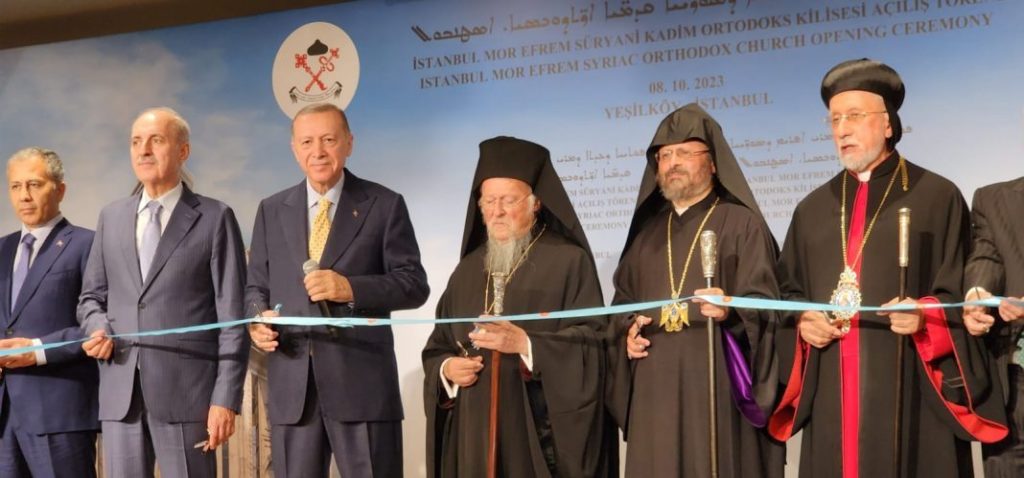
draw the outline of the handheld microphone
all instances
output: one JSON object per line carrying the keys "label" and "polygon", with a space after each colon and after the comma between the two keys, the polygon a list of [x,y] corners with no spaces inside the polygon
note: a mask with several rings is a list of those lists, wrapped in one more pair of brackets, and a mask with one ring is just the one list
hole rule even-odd
{"label": "handheld microphone", "polygon": [[[302,264],[302,268],[304,275],[308,275],[311,273],[320,269],[317,261],[311,259],[306,261]],[[322,317],[332,317],[326,300],[321,300],[316,302],[319,308]]]}

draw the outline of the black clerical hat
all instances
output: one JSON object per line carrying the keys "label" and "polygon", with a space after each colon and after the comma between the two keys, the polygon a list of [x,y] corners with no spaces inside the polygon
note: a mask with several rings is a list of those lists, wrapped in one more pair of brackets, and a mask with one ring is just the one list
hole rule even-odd
{"label": "black clerical hat", "polygon": [[509,136],[500,136],[480,142],[480,153],[470,195],[460,257],[464,257],[487,241],[486,227],[478,206],[481,184],[488,178],[509,178],[521,180],[532,188],[532,193],[542,202],[538,220],[543,222],[549,230],[556,232],[583,248],[592,257],[592,253],[581,224],[561,181],[552,164],[549,150],[538,144]]}
{"label": "black clerical hat", "polygon": [[676,110],[663,119],[659,125],[647,151],[647,166],[643,174],[636,206],[624,249],[623,254],[648,220],[662,209],[666,201],[661,194],[657,181],[657,154],[660,148],[667,145],[676,144],[695,139],[704,142],[711,152],[716,171],[715,176],[719,194],[731,198],[762,217],[761,212],[746,179],[725,138],[720,124],[696,103],[691,103]]}
{"label": "black clerical hat", "polygon": [[898,73],[888,65],[874,60],[864,58],[842,62],[835,66],[824,76],[821,86],[821,96],[826,108],[834,96],[842,92],[855,90],[875,93],[883,98],[892,129],[892,137],[887,141],[890,148],[895,147],[902,135],[902,125],[897,112],[903,103],[905,95],[905,87]]}

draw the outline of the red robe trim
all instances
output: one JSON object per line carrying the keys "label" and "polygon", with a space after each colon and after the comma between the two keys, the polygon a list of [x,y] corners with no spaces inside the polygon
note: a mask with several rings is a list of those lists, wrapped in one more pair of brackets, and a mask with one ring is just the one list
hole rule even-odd
{"label": "red robe trim", "polygon": [[[952,337],[949,331],[944,309],[923,309],[922,313],[925,320],[925,328],[912,336],[920,358],[930,383],[946,407],[962,427],[977,440],[983,443],[995,443],[1008,436],[1008,427],[986,419],[977,414],[974,409],[971,392],[967,386],[967,381],[963,380],[967,399],[967,407],[944,399],[941,393],[941,387],[943,376],[942,371],[931,364],[935,359],[953,353],[960,376],[964,376],[962,364],[953,343]],[[923,304],[939,304],[935,297],[924,297],[919,302]]]}

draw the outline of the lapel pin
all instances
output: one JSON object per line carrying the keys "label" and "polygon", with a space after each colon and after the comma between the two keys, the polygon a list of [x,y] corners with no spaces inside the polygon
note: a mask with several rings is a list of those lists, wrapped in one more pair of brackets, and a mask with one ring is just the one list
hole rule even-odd
{"label": "lapel pin", "polygon": [[358,217],[358,212],[357,210],[353,210],[352,213],[353,217]]}
{"label": "lapel pin", "polygon": [[58,240],[56,244],[58,246],[56,247],[62,248],[64,244],[63,240]]}

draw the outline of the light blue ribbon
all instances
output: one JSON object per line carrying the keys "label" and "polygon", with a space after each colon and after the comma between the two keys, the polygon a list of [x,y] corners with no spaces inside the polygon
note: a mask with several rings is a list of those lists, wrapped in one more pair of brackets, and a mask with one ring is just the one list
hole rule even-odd
{"label": "light blue ribbon", "polygon": [[[670,303],[688,301],[698,298],[719,306],[744,309],[787,311],[801,312],[806,311],[837,311],[886,312],[928,309],[960,308],[974,305],[993,308],[998,306],[1003,297],[991,297],[987,299],[947,304],[898,304],[887,306],[863,306],[856,309],[820,303],[714,295],[697,295],[673,300],[663,300],[559,311],[501,316],[501,320],[514,322],[574,318],[619,314],[659,308]],[[426,325],[481,322],[481,317],[449,318],[438,319],[430,318],[370,318],[274,317],[243,319],[182,327],[111,335],[107,337],[119,339],[189,333],[257,323],[276,325],[351,327],[358,326]],[[88,337],[83,339],[0,350],[0,357],[56,348],[87,341]]]}

